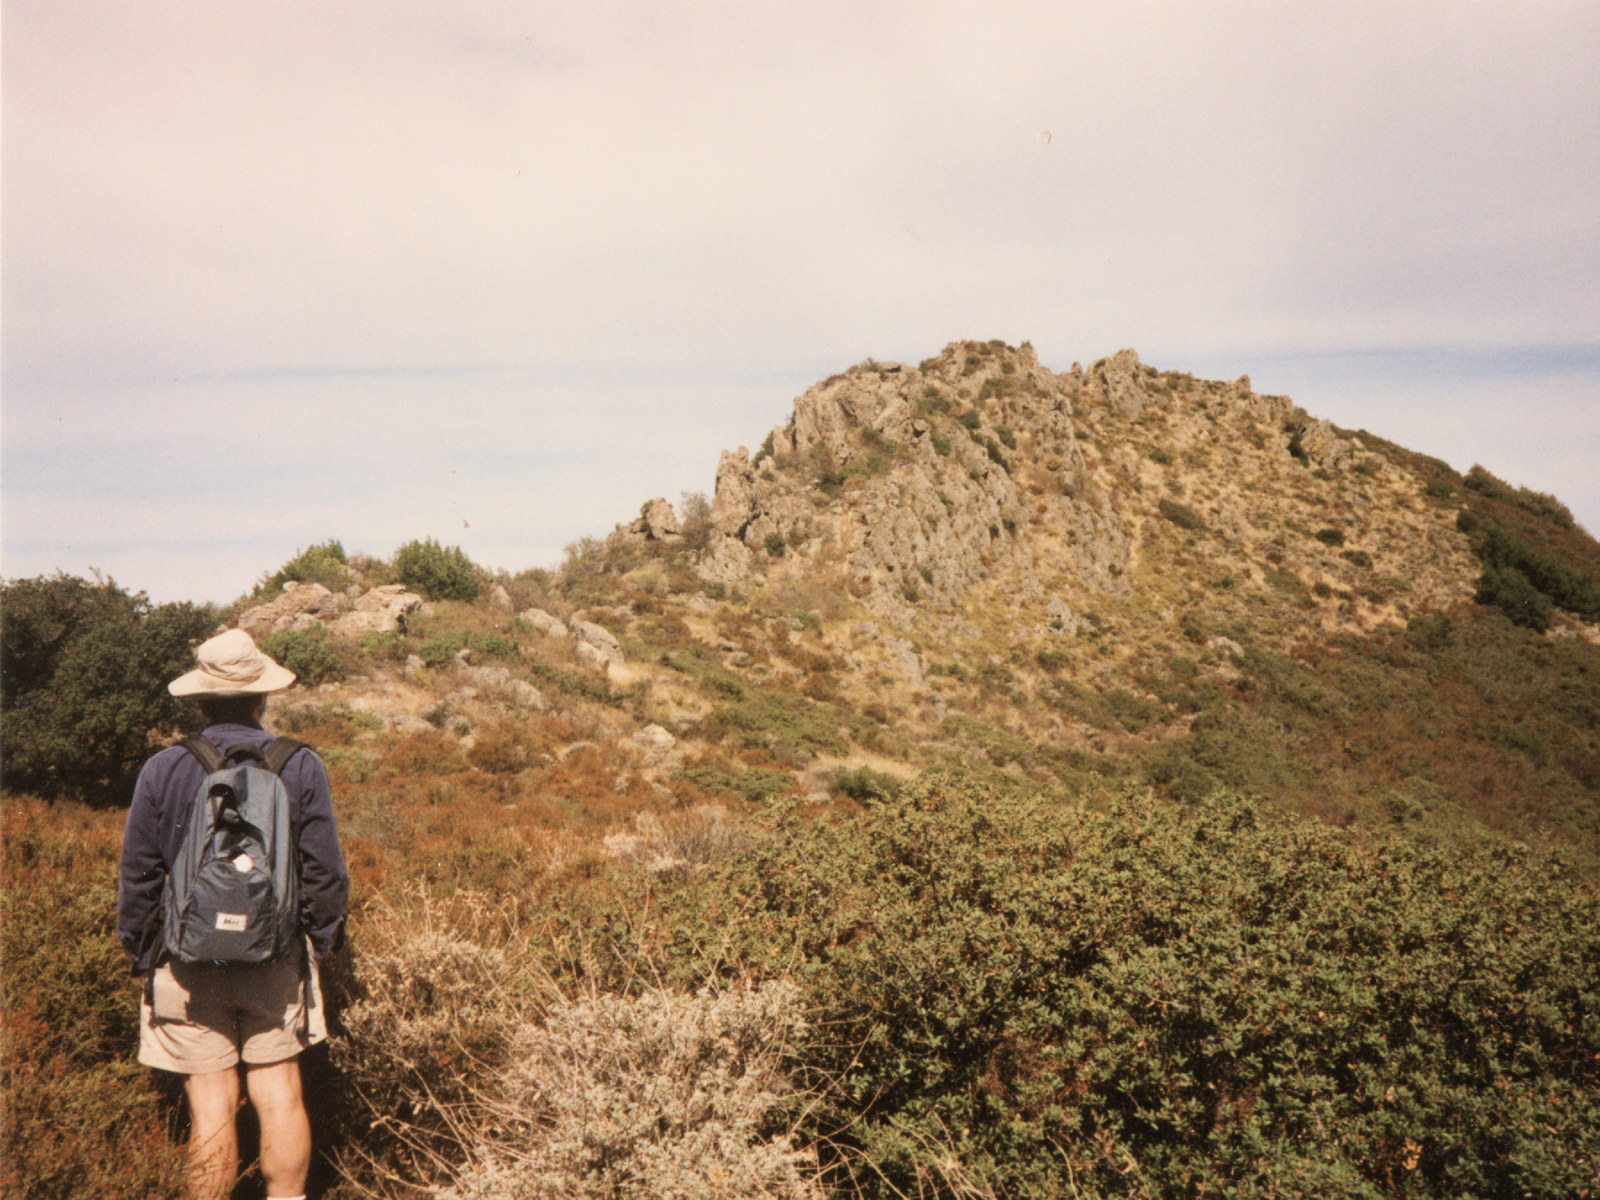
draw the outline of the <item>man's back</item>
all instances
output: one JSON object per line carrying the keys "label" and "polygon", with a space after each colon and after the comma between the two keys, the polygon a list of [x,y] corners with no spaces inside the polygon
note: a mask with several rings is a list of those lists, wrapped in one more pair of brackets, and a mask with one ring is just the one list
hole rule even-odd
{"label": "man's back", "polygon": [[[310,1128],[301,1091],[298,1054],[327,1036],[316,963],[341,941],[347,906],[348,875],[339,849],[326,770],[312,750],[302,747],[283,763],[279,776],[286,793],[293,858],[298,861],[301,937],[291,938],[288,951],[260,962],[218,964],[178,961],[166,952],[162,918],[162,896],[183,844],[185,821],[208,770],[190,750],[178,745],[155,754],[140,772],[129,811],[122,854],[118,898],[118,936],[145,985],[140,1003],[140,1062],[183,1075],[190,1112],[190,1192],[200,1200],[220,1200],[229,1193],[238,1170],[236,1120],[241,1094],[240,1067],[261,1127],[261,1167],[271,1196],[302,1200],[311,1154]],[[274,738],[261,724],[268,694],[289,687],[296,677],[257,649],[247,633],[232,629],[203,643],[197,650],[198,667],[168,685],[173,695],[195,697],[208,718],[202,736],[221,752],[239,744],[264,749]]]}

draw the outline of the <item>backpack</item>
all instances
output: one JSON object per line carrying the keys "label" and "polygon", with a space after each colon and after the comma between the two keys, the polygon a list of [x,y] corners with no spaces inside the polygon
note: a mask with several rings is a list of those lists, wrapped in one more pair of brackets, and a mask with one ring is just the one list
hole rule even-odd
{"label": "backpack", "polygon": [[278,774],[303,743],[278,737],[263,750],[248,744],[235,744],[220,751],[204,738],[196,735],[181,743],[207,771],[185,818],[181,843],[164,887],[164,945],[167,956],[184,963],[262,963],[285,955],[300,937],[300,885],[290,799]]}

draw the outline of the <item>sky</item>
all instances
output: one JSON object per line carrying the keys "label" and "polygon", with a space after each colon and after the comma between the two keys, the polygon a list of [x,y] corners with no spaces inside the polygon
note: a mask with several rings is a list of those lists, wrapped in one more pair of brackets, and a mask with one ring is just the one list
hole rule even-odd
{"label": "sky", "polygon": [[1057,371],[1132,346],[1148,364],[1289,394],[1312,414],[1561,497],[1590,532],[1600,532],[1600,4],[1585,2],[1147,2],[541,2],[2,0],[0,21],[0,576],[100,572],[155,599],[227,602],[314,542],[386,557],[407,540],[433,536],[497,570],[550,567],[578,537],[602,536],[651,497],[711,491],[720,450],[758,444],[809,384],[864,359],[917,362],[959,338],[1026,340]]}

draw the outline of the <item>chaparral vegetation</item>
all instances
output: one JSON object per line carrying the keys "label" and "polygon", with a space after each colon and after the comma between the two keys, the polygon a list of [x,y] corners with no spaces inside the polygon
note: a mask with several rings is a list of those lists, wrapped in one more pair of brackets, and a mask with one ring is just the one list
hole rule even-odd
{"label": "chaparral vegetation", "polygon": [[505,574],[425,537],[382,560],[328,539],[299,553],[232,606],[156,605],[108,580],[64,576],[4,581],[0,724],[5,762],[0,1195],[179,1197],[185,1114],[174,1082],[134,1064],[137,988],[113,936],[117,855],[132,772],[197,720],[164,690],[218,625],[241,624],[302,683],[272,700],[267,724],[312,744],[328,764],[353,890],[349,944],[325,966],[333,1037],[304,1060],[317,1152],[312,1193],[337,1199],[510,1200],[514,1197],[1568,1197],[1600,1194],[1600,549],[1556,499],[1313,420],[1282,398],[1143,366],[1131,352],[1056,374],[1004,342],[963,342],[914,367],[868,361],[812,387],[754,456],[725,456],[713,499],[653,500],[608,538],[577,541],[557,568]]}

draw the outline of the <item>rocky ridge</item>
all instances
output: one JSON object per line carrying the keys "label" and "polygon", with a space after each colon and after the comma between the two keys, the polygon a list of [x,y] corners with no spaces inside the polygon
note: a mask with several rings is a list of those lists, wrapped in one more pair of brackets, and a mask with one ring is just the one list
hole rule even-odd
{"label": "rocky ridge", "polygon": [[[1031,347],[962,341],[918,365],[868,362],[807,389],[753,457],[744,447],[723,454],[717,472],[709,543],[697,561],[702,577],[733,587],[839,588],[900,632],[969,653],[1051,636],[1070,645],[1089,613],[1146,642],[1180,637],[1187,608],[1222,609],[1288,644],[1308,629],[1361,632],[1470,599],[1478,566],[1448,507],[1429,503],[1416,476],[1378,444],[1309,416],[1286,397],[1255,393],[1247,377],[1225,384],[1145,366],[1132,349],[1058,374],[1040,366]],[[631,528],[619,528],[613,539],[647,541],[677,521],[657,499]]]}
{"label": "rocky ridge", "polygon": [[[1247,377],[1221,383],[1150,367],[1131,349],[1058,373],[1041,366],[1030,347],[962,341],[917,365],[866,362],[808,388],[757,450],[723,454],[711,500],[690,496],[681,511],[655,497],[602,542],[585,539],[559,570],[500,577],[480,601],[427,604],[403,589],[303,585],[240,615],[240,624],[268,635],[325,626],[360,661],[341,678],[274,702],[291,724],[359,717],[354,750],[368,758],[409,752],[393,738],[447,738],[497,792],[563,806],[584,771],[631,805],[691,804],[786,791],[816,803],[833,802],[861,769],[901,778],[957,757],[1043,780],[1089,765],[1195,788],[1246,770],[1320,796],[1326,814],[1394,778],[1424,778],[1385,744],[1382,723],[1360,726],[1371,747],[1349,751],[1359,699],[1321,690],[1306,662],[1406,642],[1408,625],[1470,611],[1482,566],[1461,526],[1463,479],[1444,464],[1311,417],[1286,397],[1255,393]],[[1487,813],[1501,811],[1507,734],[1470,708],[1463,762],[1449,786]],[[1600,642],[1596,627],[1562,615],[1547,638]],[[1590,770],[1583,752],[1565,750],[1576,789]],[[1448,772],[1454,741],[1429,770]],[[1416,803],[1444,794],[1415,782]]]}

